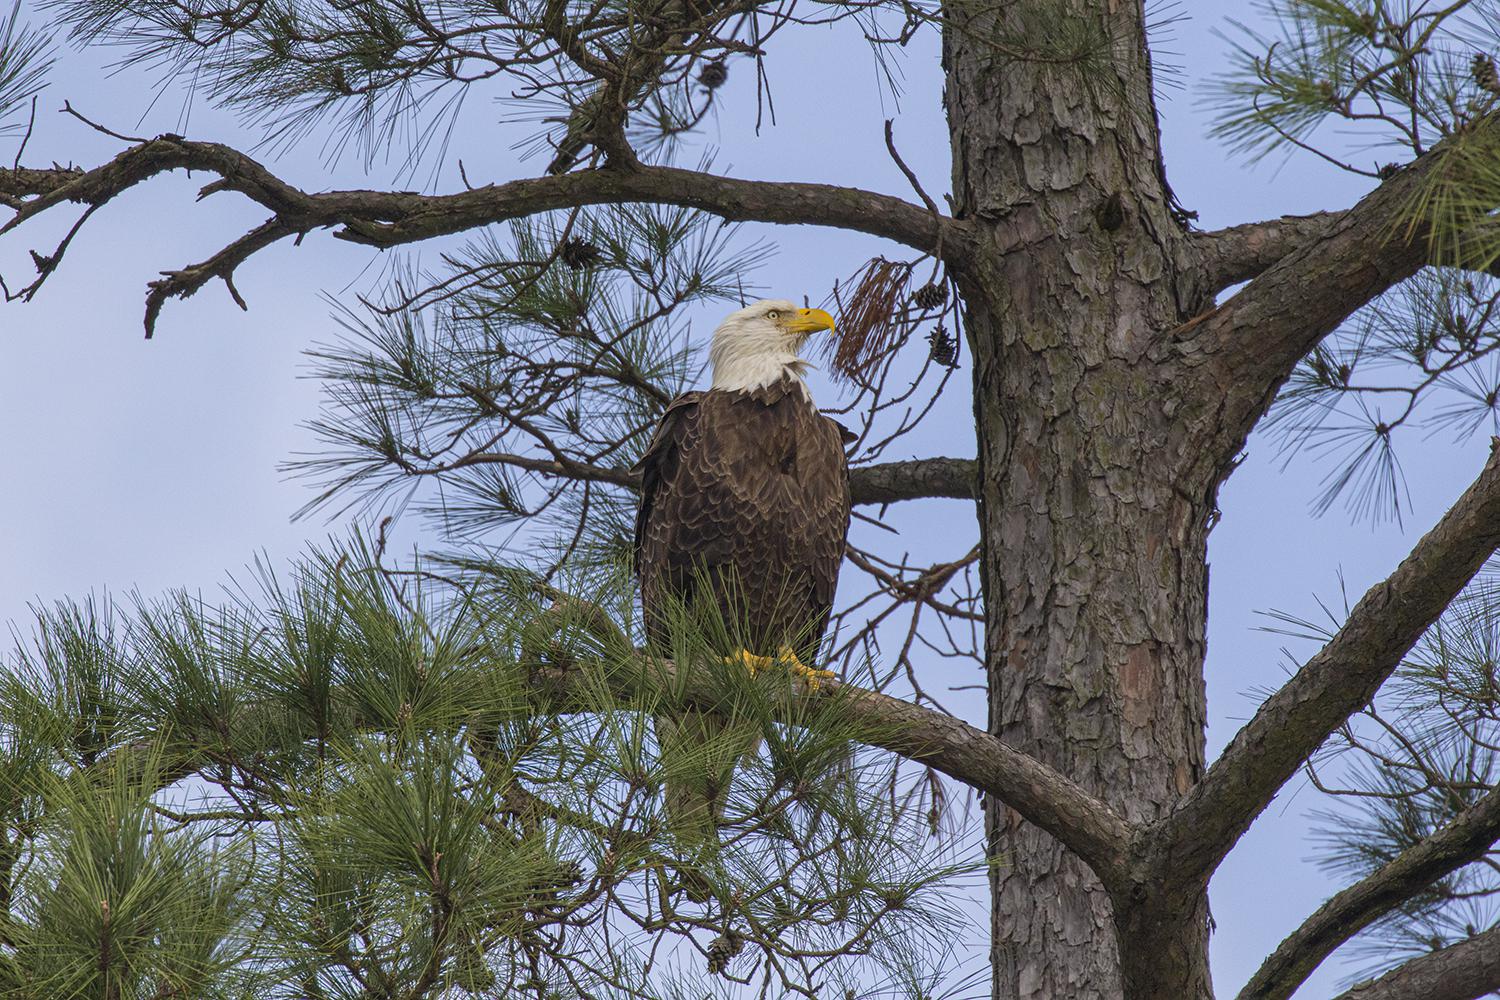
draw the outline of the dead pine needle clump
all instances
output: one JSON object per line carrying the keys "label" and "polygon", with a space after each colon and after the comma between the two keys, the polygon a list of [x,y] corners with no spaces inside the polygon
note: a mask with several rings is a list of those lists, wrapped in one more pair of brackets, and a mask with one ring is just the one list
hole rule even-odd
{"label": "dead pine needle clump", "polygon": [[913,268],[910,263],[876,257],[865,264],[845,285],[853,287],[846,296],[835,285],[834,296],[838,317],[837,330],[826,351],[826,357],[835,377],[862,384],[870,379],[879,360],[900,344],[903,330],[904,306]]}

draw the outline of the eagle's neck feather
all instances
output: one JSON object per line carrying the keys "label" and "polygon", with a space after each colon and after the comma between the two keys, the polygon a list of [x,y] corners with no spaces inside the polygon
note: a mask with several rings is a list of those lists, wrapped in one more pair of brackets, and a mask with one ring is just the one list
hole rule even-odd
{"label": "eagle's neck feather", "polygon": [[794,353],[783,351],[735,351],[734,346],[715,343],[709,352],[713,371],[712,388],[716,390],[749,392],[763,389],[785,379],[793,381],[805,399],[811,402],[811,394],[802,375],[812,365]]}

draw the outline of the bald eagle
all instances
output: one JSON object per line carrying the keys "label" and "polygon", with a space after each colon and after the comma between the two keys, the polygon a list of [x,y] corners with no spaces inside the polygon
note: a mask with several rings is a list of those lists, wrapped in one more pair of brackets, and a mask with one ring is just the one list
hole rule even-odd
{"label": "bald eagle", "polygon": [[[800,308],[785,300],[762,300],[730,314],[715,331],[709,353],[713,379],[709,391],[684,393],[668,406],[640,463],[642,489],[635,530],[635,563],[650,646],[670,654],[675,624],[712,618],[726,625],[725,660],[754,670],[780,664],[814,684],[827,673],[814,669],[833,603],[850,515],[845,428],[817,411],[803,376],[810,364],[797,353],[813,332],[833,329],[833,318],[823,310]],[[693,778],[667,782],[666,805],[669,824],[681,836],[707,840],[721,817],[734,766],[757,743],[758,733],[724,734],[725,720],[688,712],[656,722],[662,754],[689,761]]]}

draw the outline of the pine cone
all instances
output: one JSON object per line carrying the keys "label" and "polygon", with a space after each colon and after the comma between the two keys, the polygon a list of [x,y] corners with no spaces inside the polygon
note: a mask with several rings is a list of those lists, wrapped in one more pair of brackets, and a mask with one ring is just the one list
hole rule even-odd
{"label": "pine cone", "polygon": [[727,968],[731,960],[743,950],[744,942],[743,937],[732,929],[711,941],[708,951],[707,967],[710,974],[722,974]]}
{"label": "pine cone", "polygon": [[707,62],[700,71],[698,79],[700,84],[709,91],[715,90],[724,84],[727,80],[728,72],[726,64],[722,58]]}
{"label": "pine cone", "polygon": [[1500,77],[1497,77],[1497,71],[1494,59],[1488,53],[1476,53],[1473,57],[1471,64],[1471,74],[1476,85],[1481,89],[1492,94],[1500,94]]}
{"label": "pine cone", "polygon": [[595,264],[602,255],[602,251],[595,245],[586,239],[579,237],[571,237],[564,244],[559,253],[559,257],[566,266],[575,271]]}
{"label": "pine cone", "polygon": [[927,337],[930,347],[930,356],[933,361],[945,367],[956,367],[957,346],[954,340],[944,327],[940,325]]}
{"label": "pine cone", "polygon": [[912,297],[913,303],[920,308],[925,310],[939,307],[946,301],[948,293],[946,284],[929,282],[916,290]]}

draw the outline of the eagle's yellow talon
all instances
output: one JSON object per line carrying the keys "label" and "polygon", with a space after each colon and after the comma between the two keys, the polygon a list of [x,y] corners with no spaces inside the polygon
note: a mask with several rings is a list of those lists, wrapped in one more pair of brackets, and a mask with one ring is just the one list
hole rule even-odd
{"label": "eagle's yellow talon", "polygon": [[753,677],[763,670],[769,670],[778,665],[795,678],[800,679],[811,690],[816,691],[824,680],[837,677],[834,671],[816,669],[805,665],[790,647],[782,646],[775,657],[760,656],[743,649],[723,658],[723,663],[728,666],[742,667]]}
{"label": "eagle's yellow talon", "polygon": [[800,659],[790,647],[784,646],[778,650],[777,660],[795,677],[802,680],[810,690],[817,691],[824,680],[837,676],[833,671],[816,669],[803,664]]}
{"label": "eagle's yellow talon", "polygon": [[724,664],[731,666],[742,666],[753,678],[761,669],[770,669],[776,661],[769,657],[759,656],[751,653],[747,650],[741,649],[736,653],[723,659]]}

